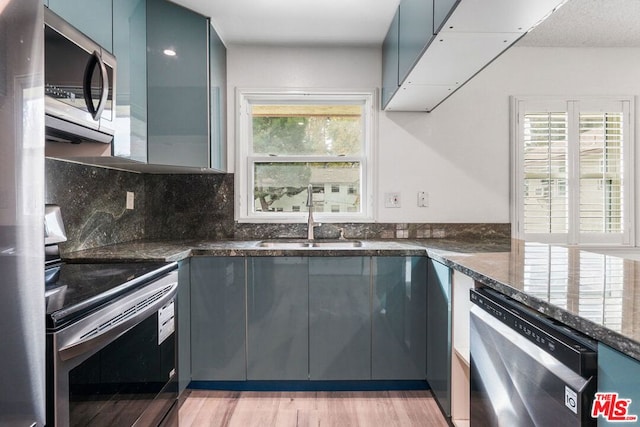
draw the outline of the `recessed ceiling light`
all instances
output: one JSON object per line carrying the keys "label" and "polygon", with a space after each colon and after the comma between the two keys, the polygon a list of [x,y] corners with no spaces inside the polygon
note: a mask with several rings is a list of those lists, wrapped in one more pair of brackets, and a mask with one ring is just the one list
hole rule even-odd
{"label": "recessed ceiling light", "polygon": [[176,54],[175,50],[171,49],[165,49],[163,52],[165,55],[173,57],[174,56],[176,56]]}

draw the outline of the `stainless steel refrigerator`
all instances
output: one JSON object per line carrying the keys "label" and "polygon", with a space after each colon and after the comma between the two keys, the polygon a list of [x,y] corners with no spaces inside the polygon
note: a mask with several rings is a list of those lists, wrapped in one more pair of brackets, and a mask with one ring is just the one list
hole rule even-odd
{"label": "stainless steel refrigerator", "polygon": [[0,320],[0,426],[22,426],[45,425],[45,350],[44,263],[44,157],[43,0],[0,0]]}

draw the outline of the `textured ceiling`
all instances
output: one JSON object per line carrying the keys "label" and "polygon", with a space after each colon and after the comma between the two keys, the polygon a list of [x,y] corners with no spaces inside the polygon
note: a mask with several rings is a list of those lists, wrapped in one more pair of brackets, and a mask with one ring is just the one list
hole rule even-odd
{"label": "textured ceiling", "polygon": [[518,46],[561,47],[640,47],[640,0],[569,0],[518,42]]}

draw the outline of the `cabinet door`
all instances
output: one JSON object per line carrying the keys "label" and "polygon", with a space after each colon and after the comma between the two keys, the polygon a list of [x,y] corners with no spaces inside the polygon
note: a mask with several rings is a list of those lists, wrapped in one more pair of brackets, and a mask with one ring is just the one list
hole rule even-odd
{"label": "cabinet door", "polygon": [[362,380],[371,378],[371,332],[370,309],[370,258],[360,257],[310,257],[309,262],[309,344],[310,380]]}
{"label": "cabinet door", "polygon": [[407,379],[422,380],[426,378],[426,308],[427,263],[424,257],[373,257],[373,281],[374,285],[372,309],[372,378],[379,380]]}
{"label": "cabinet door", "polygon": [[116,131],[113,143],[114,156],[130,159],[146,163],[147,159],[147,81],[146,52],[146,0],[113,0],[113,37],[114,53],[118,61],[116,101]]}
{"label": "cabinet door", "polygon": [[112,0],[86,0],[80,1],[58,0],[49,0],[48,3],[49,8],[79,30],[110,52],[113,52],[112,33]]}
{"label": "cabinet door", "polygon": [[245,259],[240,257],[193,257],[191,261],[191,311],[192,379],[205,381],[210,380],[246,380],[245,317]]}
{"label": "cabinet door", "polygon": [[451,368],[451,270],[444,265],[429,258],[428,263],[427,292],[427,380],[434,394],[446,416],[450,416]]}
{"label": "cabinet door", "polygon": [[403,0],[400,5],[399,10],[399,70],[398,74],[399,84],[403,82],[419,58],[426,47],[433,37],[433,0]]}
{"label": "cabinet door", "polygon": [[178,350],[178,379],[179,393],[182,393],[186,388],[191,380],[191,317],[190,282],[190,260],[187,259],[179,262],[178,279],[177,312],[177,319],[178,323],[177,328]]}
{"label": "cabinet door", "polygon": [[453,10],[458,4],[461,0],[433,0],[433,6],[434,10],[433,23],[434,34],[436,34],[440,31],[442,26]]}
{"label": "cabinet door", "polygon": [[399,12],[397,10],[383,43],[382,48],[382,108],[385,108],[388,103],[399,87],[398,74],[398,42],[399,20]]}
{"label": "cabinet door", "polygon": [[207,65],[209,54],[208,48],[209,22],[205,17],[168,1],[162,0],[147,0],[147,59],[148,159],[149,163],[182,166],[209,167],[210,160],[209,143],[209,119],[208,88],[209,75]]}
{"label": "cabinet door", "polygon": [[210,121],[211,167],[222,171],[227,171],[226,128],[226,83],[227,79],[226,74],[226,48],[213,27],[210,25],[210,38],[209,36],[210,56],[209,64],[210,70]]}
{"label": "cabinet door", "polygon": [[247,299],[248,338],[247,353],[247,379],[252,380],[308,380],[308,257],[255,257],[248,258]]}
{"label": "cabinet door", "polygon": [[[597,382],[598,392],[605,393],[618,393],[618,400],[625,399],[629,399],[629,403],[627,407],[627,414],[640,417],[640,389],[638,386],[638,381],[640,377],[640,361],[625,355],[601,343],[598,346],[598,373]],[[608,422],[602,417],[598,417],[598,426],[615,425],[620,425],[620,422]]]}

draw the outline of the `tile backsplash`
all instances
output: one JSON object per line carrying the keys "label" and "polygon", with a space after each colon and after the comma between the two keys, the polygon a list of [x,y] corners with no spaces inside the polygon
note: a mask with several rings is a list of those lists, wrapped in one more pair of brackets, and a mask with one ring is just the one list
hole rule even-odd
{"label": "tile backsplash", "polygon": [[[46,203],[60,204],[68,236],[68,242],[60,246],[64,252],[86,249],[140,239],[155,240],[175,239],[244,240],[283,238],[306,238],[307,224],[260,224],[238,223],[234,222],[234,183],[232,174],[145,174],[112,169],[46,158]],[[510,224],[476,223],[357,223],[329,224],[325,223],[316,228],[316,238],[339,238],[341,230],[346,238],[369,239],[425,239],[429,238],[467,240],[481,240],[510,237]],[[135,193],[134,210],[126,210],[126,192]]]}

